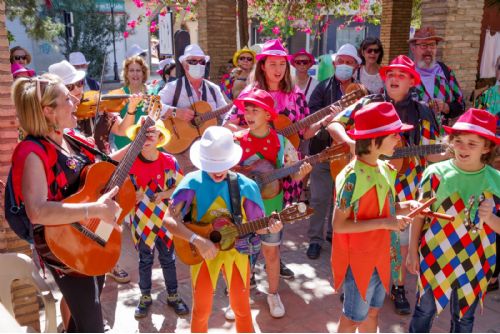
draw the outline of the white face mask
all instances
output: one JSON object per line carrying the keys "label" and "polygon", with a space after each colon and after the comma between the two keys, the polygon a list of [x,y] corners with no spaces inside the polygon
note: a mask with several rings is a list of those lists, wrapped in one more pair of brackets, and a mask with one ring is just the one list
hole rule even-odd
{"label": "white face mask", "polygon": [[350,66],[345,64],[335,65],[335,75],[338,80],[343,81],[349,80],[349,79],[353,77],[353,71],[354,71],[353,67]]}
{"label": "white face mask", "polygon": [[195,79],[199,79],[203,77],[205,73],[205,65],[198,64],[196,65],[189,65],[189,69],[188,71],[190,76]]}

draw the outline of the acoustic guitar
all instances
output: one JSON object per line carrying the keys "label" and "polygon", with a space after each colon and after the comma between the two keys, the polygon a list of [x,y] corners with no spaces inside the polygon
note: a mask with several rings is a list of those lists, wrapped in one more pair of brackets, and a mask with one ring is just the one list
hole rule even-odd
{"label": "acoustic guitar", "polygon": [[[257,219],[240,225],[236,225],[227,217],[221,217],[217,218],[210,224],[202,225],[191,223],[186,223],[185,226],[195,233],[205,238],[210,240],[218,247],[220,251],[226,251],[233,248],[237,238],[267,227],[271,218],[279,220],[284,224],[292,223],[309,217],[313,214],[314,210],[308,207],[303,203],[294,203],[278,213],[273,213],[271,216]],[[173,241],[177,255],[182,262],[188,265],[194,265],[202,262],[203,258],[199,253],[196,247],[188,241],[174,236]]]}
{"label": "acoustic guitar", "polygon": [[[364,89],[357,89],[346,94],[339,100],[319,110],[299,121],[293,123],[287,116],[281,114],[273,121],[273,125],[277,132],[278,133],[285,136],[297,149],[300,143],[300,139],[298,132],[309,127],[313,124],[319,121],[328,115],[332,113],[331,106],[340,107],[341,111],[369,93]],[[334,116],[338,115],[335,111]]]}
{"label": "acoustic guitar", "polygon": [[[444,144],[434,144],[415,146],[405,146],[400,142],[396,148],[393,155],[389,157],[383,156],[382,160],[391,160],[388,162],[397,169],[399,174],[406,172],[409,165],[409,157],[418,156],[425,156],[431,154],[437,154],[445,152],[448,146]],[[335,179],[342,169],[351,161],[353,157],[351,153],[349,153],[339,158],[330,162],[330,170],[332,178]]]}
{"label": "acoustic guitar", "polygon": [[232,103],[212,111],[210,104],[204,101],[197,101],[190,107],[195,113],[194,118],[189,122],[176,118],[170,117],[164,120],[164,124],[171,134],[171,140],[163,147],[168,153],[175,154],[179,154],[187,150],[195,140],[201,137],[206,128],[217,125],[217,117],[225,114],[232,107]]}
{"label": "acoustic guitar", "polygon": [[[95,218],[86,220],[56,226],[38,225],[34,232],[34,241],[37,252],[47,263],[57,266],[67,273],[75,273],[91,276],[103,275],[111,270],[117,262],[120,255],[121,245],[121,232],[119,227],[114,224]],[[115,198],[121,209],[117,222],[121,223],[126,215],[134,208],[136,198],[135,189],[129,177],[129,171],[141,150],[146,139],[146,130],[155,124],[154,118],[148,116],[120,163],[116,166],[108,162],[99,162],[86,167],[82,173],[82,185],[78,192],[62,201],[65,203],[82,203],[95,202],[102,195],[118,185],[120,189]],[[161,110],[161,104],[159,96],[149,96],[145,104],[145,113],[158,115]]]}
{"label": "acoustic guitar", "polygon": [[270,199],[275,197],[282,189],[282,183],[281,179],[299,171],[301,165],[306,162],[313,164],[337,159],[341,159],[350,152],[349,144],[343,143],[325,149],[319,153],[301,160],[292,165],[283,168],[275,169],[274,164],[264,159],[260,159],[247,166],[239,166],[232,169],[243,174],[252,179],[258,184],[263,199]]}

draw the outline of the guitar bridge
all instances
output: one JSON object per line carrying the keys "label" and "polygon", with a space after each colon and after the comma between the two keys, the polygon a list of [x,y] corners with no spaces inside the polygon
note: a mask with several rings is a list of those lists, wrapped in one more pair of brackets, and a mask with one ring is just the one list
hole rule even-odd
{"label": "guitar bridge", "polygon": [[106,241],[97,235],[80,224],[78,223],[72,223],[71,226],[76,229],[81,233],[101,246],[104,247],[106,246]]}

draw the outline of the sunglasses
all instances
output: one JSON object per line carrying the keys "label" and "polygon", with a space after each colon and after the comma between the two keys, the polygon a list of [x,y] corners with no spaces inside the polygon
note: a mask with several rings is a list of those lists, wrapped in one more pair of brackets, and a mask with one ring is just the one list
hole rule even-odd
{"label": "sunglasses", "polygon": [[381,50],[378,48],[372,48],[370,49],[366,49],[365,52],[369,54],[379,54]]}
{"label": "sunglasses", "polygon": [[190,65],[195,65],[199,64],[202,65],[206,65],[206,61],[204,59],[198,60],[193,59],[189,59],[185,61]]}
{"label": "sunglasses", "polygon": [[16,60],[26,60],[27,58],[27,56],[25,55],[21,56],[14,56],[13,58]]}
{"label": "sunglasses", "polygon": [[84,80],[81,80],[81,81],[71,84],[66,85],[66,86],[69,91],[73,91],[76,87],[79,87],[80,88],[84,86]]}
{"label": "sunglasses", "polygon": [[306,65],[310,64],[310,60],[295,60],[294,63],[296,65]]}
{"label": "sunglasses", "polygon": [[253,57],[247,57],[241,56],[243,57],[239,57],[238,60],[242,61],[245,60],[250,62],[253,61]]}

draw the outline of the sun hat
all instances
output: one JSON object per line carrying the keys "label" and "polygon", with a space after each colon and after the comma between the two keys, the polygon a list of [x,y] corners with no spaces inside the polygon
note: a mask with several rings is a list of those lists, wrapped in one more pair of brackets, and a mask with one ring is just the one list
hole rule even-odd
{"label": "sun hat", "polygon": [[166,58],[168,59],[161,60],[158,64],[158,69],[156,72],[157,74],[162,75],[163,73],[164,68],[169,65],[174,64],[175,64],[175,60],[172,58]]}
{"label": "sun hat", "polygon": [[179,57],[179,61],[182,62],[189,57],[193,56],[200,57],[205,57],[205,61],[208,62],[211,58],[203,52],[199,45],[195,44],[190,44],[185,48],[184,53],[183,55]]}
{"label": "sun hat", "polygon": [[408,124],[402,123],[393,105],[388,102],[376,102],[368,104],[356,112],[354,116],[354,120],[355,128],[346,132],[352,139],[361,139],[374,138],[387,135],[412,130],[413,126]]}
{"label": "sun hat", "polygon": [[356,48],[352,44],[346,43],[340,47],[336,53],[332,55],[332,61],[335,61],[337,57],[342,55],[349,56],[353,57],[356,61],[358,65],[362,63],[362,59],[358,56],[358,52]]}
{"label": "sun hat", "polygon": [[54,74],[60,77],[65,85],[73,84],[84,79],[86,75],[86,72],[81,70],[76,70],[73,65],[71,65],[68,61],[64,60],[60,62],[50,65],[48,69],[48,73]]}
{"label": "sun hat", "polygon": [[421,82],[420,74],[415,70],[415,63],[408,57],[404,55],[399,55],[391,61],[390,65],[381,67],[379,71],[382,80],[385,81],[386,79],[386,73],[392,69],[398,69],[406,72],[413,76],[415,80],[415,86]]}
{"label": "sun hat", "polygon": [[142,49],[138,44],[134,44],[127,50],[126,54],[126,58],[129,58],[134,56],[138,56],[144,53],[148,53],[148,49]]}
{"label": "sun hat", "polygon": [[291,57],[286,49],[278,39],[272,39],[274,40],[269,40],[265,42],[260,53],[256,55],[256,59],[259,60],[265,57],[270,56],[277,56],[286,57],[287,61],[291,59]]}
{"label": "sun hat", "polygon": [[492,141],[497,144],[500,144],[500,137],[496,136],[496,129],[497,117],[487,111],[480,109],[470,108],[463,114],[457,120],[452,127],[447,126],[443,125],[445,131],[450,134],[457,131],[471,133],[476,134],[487,139]]}
{"label": "sun hat", "polygon": [[243,152],[241,147],[233,141],[233,133],[227,128],[219,126],[211,126],[206,129],[201,138],[201,139],[193,143],[190,149],[190,159],[194,166],[203,171],[210,173],[219,173],[227,170],[239,163]]}
{"label": "sun hat", "polygon": [[272,96],[267,92],[263,90],[259,89],[255,89],[242,96],[241,95],[233,102],[241,111],[245,111],[245,102],[249,102],[254,104],[268,112],[269,112],[271,116],[271,120],[273,120],[277,117],[278,113],[274,107],[275,102]]}
{"label": "sun hat", "polygon": [[26,73],[31,77],[35,75],[35,71],[31,69],[26,68],[20,64],[16,63],[12,63],[11,66],[11,72],[14,77],[20,74],[21,73]]}
{"label": "sun hat", "polygon": [[83,53],[79,52],[73,52],[69,54],[69,63],[74,66],[81,65],[87,65],[91,63],[87,61]]}
{"label": "sun hat", "polygon": [[[161,147],[165,145],[169,142],[171,138],[171,134],[170,133],[165,127],[163,123],[163,121],[159,120],[157,121],[156,121],[154,127],[155,125],[156,130],[160,131],[161,134],[163,138],[159,142],[156,147],[160,148]],[[126,129],[126,135],[129,139],[133,141],[135,138],[137,134],[139,129],[142,127],[142,123],[140,121],[136,124],[131,126]]]}
{"label": "sun hat", "polygon": [[407,43],[411,43],[420,40],[427,40],[432,39],[430,40],[435,40],[438,42],[442,41],[445,39],[442,37],[437,35],[433,26],[426,26],[426,27],[422,27],[416,31],[413,37],[414,38],[409,39]]}
{"label": "sun hat", "polygon": [[292,66],[295,66],[294,61],[296,57],[303,55],[308,56],[310,60],[312,65],[316,64],[315,63],[315,59],[313,55],[305,50],[306,49],[301,49],[301,50],[293,54],[292,54],[291,58],[291,62]]}
{"label": "sun hat", "polygon": [[246,53],[247,53],[251,54],[253,58],[253,62],[255,62],[256,54],[256,52],[250,49],[246,46],[241,49],[236,51],[233,56],[232,61],[234,66],[238,66],[238,60],[241,54]]}

